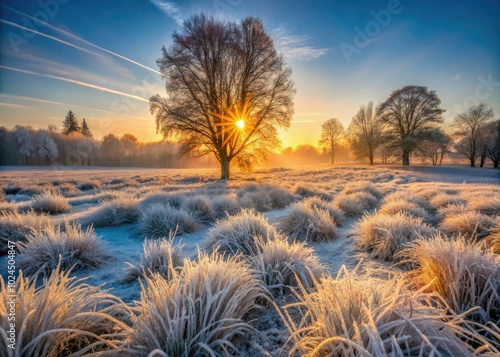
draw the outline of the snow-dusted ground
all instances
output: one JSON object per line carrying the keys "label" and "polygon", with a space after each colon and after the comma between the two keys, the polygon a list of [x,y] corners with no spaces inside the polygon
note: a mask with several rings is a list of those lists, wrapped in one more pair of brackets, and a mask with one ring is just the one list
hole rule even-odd
{"label": "snow-dusted ground", "polygon": [[[318,168],[261,170],[251,174],[236,174],[229,183],[218,183],[217,171],[212,169],[202,170],[119,169],[105,168],[50,169],[46,168],[0,167],[0,181],[4,187],[20,186],[19,192],[5,196],[6,200],[15,203],[16,208],[26,207],[33,194],[47,190],[54,191],[64,186],[64,194],[72,205],[70,212],[52,216],[52,222],[56,224],[68,221],[78,221],[98,206],[105,194],[118,194],[124,191],[135,194],[139,199],[148,193],[182,190],[201,190],[215,187],[223,193],[238,194],[246,187],[253,185],[279,186],[291,191],[303,186],[325,197],[335,197],[347,184],[359,181],[373,183],[384,195],[399,190],[407,190],[413,183],[435,183],[438,191],[450,184],[466,187],[470,185],[500,185],[500,170],[448,166],[438,167],[423,166],[370,168],[366,167],[322,167]],[[143,249],[143,238],[137,231],[137,223],[94,229],[106,244],[105,248],[110,257],[106,265],[96,269],[86,269],[71,273],[78,277],[87,277],[86,283],[103,286],[128,304],[140,298],[140,286],[138,282],[124,283],[125,270],[129,264],[138,265]],[[310,243],[321,262],[327,266],[331,275],[335,276],[344,265],[351,270],[358,266],[359,271],[384,279],[390,274],[400,271],[388,263],[373,259],[369,253],[357,247],[352,237],[352,228],[360,218],[348,218],[342,227],[337,227],[337,238],[327,242]],[[271,345],[265,350],[274,355],[287,335],[282,325],[278,326],[277,316],[272,310],[259,317],[266,321],[260,323],[264,326],[248,348],[248,355],[255,355],[259,345]],[[177,236],[173,244],[183,244],[183,253],[186,258],[196,258],[198,249],[213,224],[206,224],[194,233]],[[289,208],[266,211],[264,215],[271,224],[276,224],[289,213]],[[95,188],[85,191],[74,188],[85,182],[97,183]],[[0,267],[6,267],[6,256],[0,258]],[[6,270],[1,268],[4,279]]]}

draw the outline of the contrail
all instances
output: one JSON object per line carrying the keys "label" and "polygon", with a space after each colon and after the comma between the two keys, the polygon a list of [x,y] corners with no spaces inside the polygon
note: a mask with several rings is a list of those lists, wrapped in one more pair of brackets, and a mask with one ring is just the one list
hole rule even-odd
{"label": "contrail", "polygon": [[28,101],[38,103],[51,104],[63,106],[74,107],[78,107],[105,113],[125,116],[130,118],[134,118],[143,120],[146,118],[142,117],[134,116],[130,115],[126,115],[106,110],[85,106],[76,104],[53,101],[39,98],[23,96],[7,94],[5,93],[0,93],[0,97],[2,97],[10,99]]}
{"label": "contrail", "polygon": [[5,24],[25,30],[42,36],[53,40],[78,49],[95,55],[97,56],[101,56],[100,54],[93,52],[75,45],[65,41],[49,35],[40,32],[23,26],[17,24],[12,22],[1,19],[0,18],[0,22]]}
{"label": "contrail", "polygon": [[143,68],[155,73],[161,75],[161,72],[128,58],[119,54],[106,49],[88,41],[82,38],[72,34],[64,30],[50,24],[46,22],[33,17],[27,14],[5,5],[2,6],[19,15],[25,16],[34,21],[50,28],[62,34],[83,42],[93,47],[98,49],[129,62]]}
{"label": "contrail", "polygon": [[94,89],[101,90],[101,91],[120,95],[125,96],[145,102],[149,102],[148,100],[138,96],[111,89],[109,88],[103,87],[89,83],[75,80],[63,77],[51,75],[52,74],[45,74],[39,73],[32,71],[15,68],[6,66],[0,65],[0,68],[19,72],[27,74],[34,75],[42,77],[54,79],[71,83]]}

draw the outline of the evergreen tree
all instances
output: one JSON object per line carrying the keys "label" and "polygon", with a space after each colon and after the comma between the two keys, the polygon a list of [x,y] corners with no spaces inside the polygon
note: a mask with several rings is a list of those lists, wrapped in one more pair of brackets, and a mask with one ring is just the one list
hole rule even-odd
{"label": "evergreen tree", "polygon": [[86,122],[85,118],[83,118],[81,128],[81,133],[85,136],[91,138],[93,137],[93,135],[87,123]]}
{"label": "evergreen tree", "polygon": [[70,110],[67,114],[64,121],[63,122],[63,128],[62,130],[63,134],[67,135],[71,133],[76,131],[76,132],[80,131],[80,124],[79,124],[77,119],[73,112]]}

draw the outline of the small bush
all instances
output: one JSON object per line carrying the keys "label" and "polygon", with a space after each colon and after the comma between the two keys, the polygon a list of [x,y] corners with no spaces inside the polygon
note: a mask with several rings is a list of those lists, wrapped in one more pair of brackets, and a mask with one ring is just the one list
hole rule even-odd
{"label": "small bush", "polygon": [[184,266],[178,276],[168,282],[158,275],[146,279],[148,287],[143,287],[139,304],[139,315],[132,315],[133,331],[127,341],[136,352],[131,356],[146,356],[156,349],[161,356],[202,356],[207,355],[216,356],[237,355],[233,339],[249,332],[251,328],[243,319],[255,306],[256,299],[262,297],[262,288],[258,281],[252,274],[246,263],[236,256],[227,260],[216,252],[211,255],[199,253],[198,261],[185,260]]}
{"label": "small bush", "polygon": [[1,252],[4,253],[7,251],[7,247],[8,241],[15,242],[25,242],[27,235],[33,232],[38,232],[50,226],[50,218],[45,215],[40,215],[31,211],[24,214],[20,214],[16,212],[10,213],[4,213],[0,215],[0,240]]}
{"label": "small bush", "polygon": [[426,240],[420,239],[413,242],[400,254],[405,261],[415,266],[414,270],[410,271],[408,275],[413,285],[417,288],[427,286],[428,290],[438,292],[457,313],[462,313],[478,305],[481,309],[474,312],[472,318],[482,323],[495,322],[500,320],[500,260],[498,256],[485,250],[477,243],[469,242],[463,237],[451,240],[440,235],[436,235]]}
{"label": "small bush", "polygon": [[299,284],[308,289],[313,287],[314,281],[320,278],[326,271],[325,267],[320,263],[312,248],[305,246],[305,243],[291,243],[284,239],[277,238],[266,242],[258,240],[258,254],[251,257],[251,264],[259,278],[273,295],[279,295],[291,288],[297,288]]}
{"label": "small bush", "polygon": [[254,212],[253,210],[243,210],[238,214],[233,216],[229,216],[225,219],[217,221],[214,227],[209,231],[203,244],[206,249],[212,250],[217,249],[222,253],[234,254],[238,253],[242,253],[246,255],[256,254],[258,251],[256,240],[259,237],[265,241],[275,238],[278,234],[275,228],[269,224],[262,214]]}
{"label": "small bush", "polygon": [[49,275],[59,265],[62,271],[66,271],[72,268],[77,269],[102,266],[109,257],[105,252],[105,248],[104,244],[90,226],[86,231],[82,231],[80,225],[66,224],[63,232],[60,226],[55,227],[49,226],[39,231],[35,231],[28,235],[26,243],[19,243],[18,248],[20,253],[18,258],[19,266],[24,272],[25,276],[31,277],[39,275]]}
{"label": "small bush", "polygon": [[100,183],[97,181],[90,181],[88,182],[84,182],[77,185],[76,186],[77,189],[81,191],[87,191],[96,189],[100,187]]}
{"label": "small bush", "polygon": [[201,223],[209,223],[215,220],[215,211],[212,203],[206,196],[202,195],[197,195],[195,196],[187,197],[183,203],[182,207],[187,211],[191,212]]}
{"label": "small bush", "polygon": [[389,201],[381,205],[379,212],[381,214],[393,215],[399,212],[406,213],[411,215],[415,217],[421,218],[425,221],[428,222],[432,221],[432,216],[423,208],[415,203],[402,199],[397,200]]}
{"label": "small bush", "polygon": [[69,204],[66,198],[60,195],[59,195],[47,192],[37,195],[35,195],[30,203],[32,210],[38,213],[44,213],[53,214],[64,213],[69,211],[71,206]]}
{"label": "small bush", "polygon": [[289,355],[314,356],[427,356],[435,355],[460,356],[470,356],[475,350],[464,341],[483,342],[481,338],[461,327],[462,318],[447,314],[443,308],[437,307],[430,294],[405,291],[405,281],[399,277],[385,282],[358,277],[348,274],[335,280],[329,277],[321,279],[312,293],[302,287],[298,294],[299,302],[285,306],[285,322],[290,332],[293,345]]}
{"label": "small bush", "polygon": [[288,215],[281,220],[279,224],[280,229],[291,239],[294,240],[308,242],[315,242],[331,240],[337,237],[334,221],[328,212],[322,209],[318,209],[310,206],[307,202],[299,202],[290,207]]}
{"label": "small bush", "polygon": [[173,208],[169,205],[158,204],[154,204],[142,211],[138,226],[139,232],[144,236],[150,238],[160,238],[169,236],[171,231],[177,231],[178,235],[195,232],[198,228],[198,225],[194,218],[185,210]]}
{"label": "small bush", "polygon": [[158,274],[167,281],[171,280],[177,272],[178,268],[183,265],[182,246],[180,245],[173,246],[172,243],[176,233],[171,233],[168,240],[164,238],[160,240],[148,240],[147,238],[143,244],[143,255],[141,256],[139,265],[135,266],[131,265],[127,268],[125,282],[130,282],[135,280],[140,277],[150,277],[154,274]]}
{"label": "small bush", "polygon": [[140,215],[139,211],[137,207],[138,201],[133,195],[127,194],[122,194],[118,197],[110,200],[106,200],[88,214],[81,218],[81,223],[86,226],[93,225],[96,227],[115,226],[136,222]]}
{"label": "small bush", "polygon": [[69,277],[69,272],[64,273],[56,269],[40,288],[36,289],[36,281],[30,281],[23,277],[22,272],[18,277],[15,284],[16,304],[15,309],[16,349],[8,348],[7,332],[12,321],[8,321],[8,309],[12,293],[1,277],[0,309],[0,350],[4,351],[6,357],[31,356],[45,356],[49,357],[66,356],[85,350],[89,353],[117,349],[119,345],[123,343],[122,333],[130,332],[130,328],[112,316],[125,315],[129,313],[123,303],[113,295],[101,291],[99,287],[93,287]]}
{"label": "small bush", "polygon": [[365,215],[354,227],[355,239],[359,247],[373,251],[375,257],[388,261],[394,261],[397,257],[394,255],[406,247],[408,243],[422,236],[430,236],[435,233],[435,229],[423,222],[422,218],[413,217],[407,214],[400,212],[394,215],[385,215],[377,214]]}
{"label": "small bush", "polygon": [[461,235],[472,237],[482,238],[490,233],[492,228],[497,224],[496,220],[486,215],[473,211],[462,211],[464,212],[444,216],[439,228],[442,232],[450,236]]}
{"label": "small bush", "polygon": [[333,202],[329,202],[324,200],[317,196],[312,196],[303,201],[310,207],[327,211],[328,213],[334,221],[337,226],[342,226],[345,220],[345,216],[342,210],[336,206]]}

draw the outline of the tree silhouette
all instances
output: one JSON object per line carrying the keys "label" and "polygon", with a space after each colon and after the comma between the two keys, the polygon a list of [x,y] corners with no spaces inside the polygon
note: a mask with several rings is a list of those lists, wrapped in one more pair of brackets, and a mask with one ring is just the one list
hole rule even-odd
{"label": "tree silhouette", "polygon": [[67,135],[73,132],[79,132],[81,129],[77,119],[73,112],[70,110],[67,114],[63,122],[63,126],[62,131],[63,134]]}
{"label": "tree silhouette", "polygon": [[340,140],[343,138],[345,131],[343,126],[338,119],[332,118],[323,123],[322,126],[321,139],[320,137],[319,145],[326,148],[330,151],[331,155],[331,163],[334,164],[335,162],[335,150],[339,145]]}
{"label": "tree silhouette", "polygon": [[264,157],[269,150],[279,145],[277,129],[289,127],[293,112],[294,85],[291,79],[291,71],[275,50],[272,39],[266,32],[260,19],[248,17],[238,24],[198,15],[186,21],[180,33],[174,33],[172,48],[162,48],[163,56],[157,62],[166,81],[167,99],[155,94],[150,100],[150,108],[156,119],[157,131],[162,133],[165,139],[174,140],[182,144],[181,153],[191,153],[197,156],[213,153],[221,165],[221,179],[230,179],[230,163],[235,158],[245,162]]}
{"label": "tree silhouette", "polygon": [[429,91],[427,87],[411,85],[402,88],[393,92],[386,101],[379,106],[378,113],[386,129],[388,136],[392,141],[392,145],[402,151],[402,165],[410,165],[410,155],[423,141],[427,137],[428,131],[436,127],[436,124],[444,122],[441,115],[445,110],[440,108],[441,101],[434,91]]}
{"label": "tree silhouette", "polygon": [[486,149],[483,149],[483,145],[486,147],[487,140],[484,130],[487,123],[494,119],[494,115],[493,110],[483,103],[481,103],[468,109],[466,112],[460,114],[455,117],[453,125],[455,128],[453,135],[457,140],[455,147],[458,152],[469,159],[471,167],[474,167],[477,157],[481,155],[483,150],[485,151],[485,157],[486,155]]}
{"label": "tree silhouette", "polygon": [[373,102],[369,102],[366,106],[362,105],[358,111],[352,119],[348,129],[348,134],[351,148],[358,159],[359,158],[368,158],[370,162],[370,166],[374,164],[374,157],[375,151],[383,142],[383,136],[382,123],[377,115],[376,110],[373,105]]}
{"label": "tree silhouette", "polygon": [[85,136],[91,138],[93,137],[93,135],[85,119],[86,118],[83,118],[81,128],[81,133]]}

